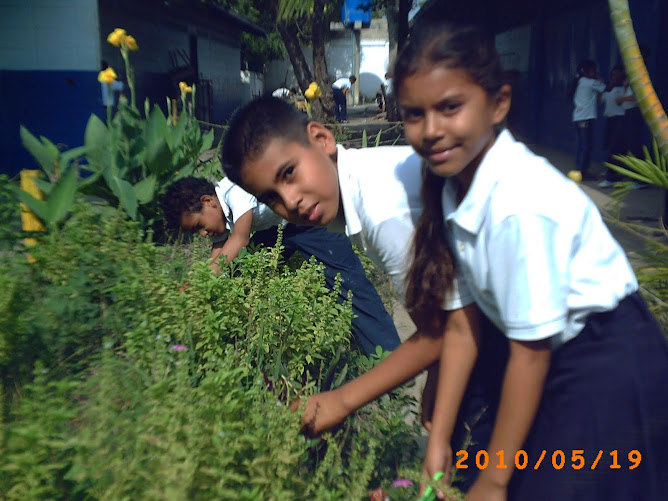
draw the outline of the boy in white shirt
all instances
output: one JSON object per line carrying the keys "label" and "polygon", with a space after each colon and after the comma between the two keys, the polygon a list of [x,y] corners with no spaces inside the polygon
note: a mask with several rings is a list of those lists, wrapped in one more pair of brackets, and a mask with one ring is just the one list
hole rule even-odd
{"label": "boy in white shirt", "polygon": [[[608,152],[610,157],[609,161],[614,162],[613,155],[624,154],[625,139],[624,136],[624,117],[625,111],[622,105],[617,102],[618,98],[623,97],[625,92],[624,85],[625,74],[623,66],[616,66],[611,70],[610,81],[606,89],[601,95],[601,100],[604,105],[604,109],[603,114],[606,121],[605,130],[604,147]],[[620,178],[619,174],[613,170],[608,168],[606,172],[606,178],[598,184],[598,187],[604,188],[613,186]]]}
{"label": "boy in white shirt", "polygon": [[356,77],[351,75],[352,76],[337,79],[332,85],[335,104],[335,115],[337,121],[343,123],[347,122],[347,99],[346,101],[347,94],[351,89],[351,85],[356,82]]}
{"label": "boy in white shirt", "polygon": [[337,273],[341,275],[341,290],[353,292],[353,313],[352,330],[362,348],[367,354],[374,353],[377,345],[388,351],[395,349],[400,343],[393,321],[373,286],[366,276],[360,261],[355,254],[350,243],[344,236],[329,232],[324,228],[304,226],[289,224],[226,177],[214,185],[203,179],[188,177],[171,184],[161,202],[167,224],[171,227],[213,238],[216,242],[211,254],[212,264],[216,270],[218,261],[222,255],[229,261],[235,258],[241,249],[251,241],[269,246],[275,245],[278,225],[284,225],[283,240],[286,258],[297,250],[307,258],[313,256],[324,264],[326,285],[333,288]]}

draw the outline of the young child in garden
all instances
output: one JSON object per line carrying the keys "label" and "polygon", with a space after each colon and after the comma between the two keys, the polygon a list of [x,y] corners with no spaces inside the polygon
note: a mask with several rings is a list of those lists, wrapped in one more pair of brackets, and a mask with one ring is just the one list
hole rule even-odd
{"label": "young child in garden", "polygon": [[[226,177],[214,185],[203,179],[188,177],[177,181],[169,186],[161,201],[163,210],[168,226],[217,239],[211,254],[212,265],[217,268],[217,263],[222,255],[229,261],[235,258],[241,249],[251,242],[270,246],[276,244],[277,226],[283,224],[284,220]],[[313,256],[324,264],[325,279],[328,287],[333,288],[337,273],[341,275],[343,291],[351,290],[353,295],[353,312],[352,331],[366,354],[374,353],[377,345],[389,351],[401,344],[394,323],[373,286],[366,276],[363,268],[350,243],[344,236],[329,232],[323,228],[286,224],[283,230],[283,245],[288,256],[298,250],[307,259]]]}
{"label": "young child in garden", "polygon": [[[424,209],[416,232],[429,228],[416,242],[414,263],[409,278],[409,289],[419,287],[423,300],[437,301],[452,288],[450,274],[437,273],[444,263],[454,263],[460,279],[466,282],[480,310],[509,338],[510,352],[503,381],[501,399],[487,456],[462,458],[462,463],[481,472],[466,496],[468,501],[532,500],[668,500],[668,346],[660,328],[638,292],[638,283],[622,249],[610,234],[594,204],[578,186],[516,140],[503,124],[512,98],[492,38],[472,27],[435,24],[415,30],[398,58],[394,73],[397,99],[404,118],[406,138],[430,167],[423,180]],[[443,413],[435,412],[426,455],[428,472],[449,471],[452,454],[447,440],[450,425]],[[460,357],[475,356],[466,351],[472,344],[462,343]],[[444,409],[444,399],[438,394],[436,411]]]}
{"label": "young child in garden", "polygon": [[[311,121],[279,100],[262,97],[246,105],[232,118],[222,151],[223,165],[229,177],[255,195],[282,217],[294,223],[324,226],[345,233],[363,248],[373,261],[389,273],[396,290],[403,296],[415,224],[422,210],[420,195],[422,161],[409,146],[401,146],[349,149],[337,144],[331,132],[320,123]],[[465,287],[456,288],[456,280],[453,289],[437,303],[410,313],[419,329],[386,359],[369,372],[337,389],[308,397],[303,422],[313,434],[332,427],[358,408],[421,372],[439,359],[442,353],[457,353],[442,347],[471,341],[479,331],[477,309],[471,305],[471,297]],[[503,364],[480,362],[474,371],[475,357],[441,360],[442,370],[447,372],[443,385],[450,412],[448,418],[453,428],[453,447],[459,447],[468,425],[472,433],[474,451],[486,445],[492,423],[483,409],[491,404],[489,395],[498,395]],[[429,425],[433,397],[426,391],[423,397],[423,420]],[[491,341],[483,347],[483,352],[495,353],[503,348],[504,339],[500,337],[500,348]],[[470,469],[462,487],[471,482],[476,471]],[[466,386],[472,370],[475,375],[465,397]],[[478,350],[474,341],[470,349]]]}

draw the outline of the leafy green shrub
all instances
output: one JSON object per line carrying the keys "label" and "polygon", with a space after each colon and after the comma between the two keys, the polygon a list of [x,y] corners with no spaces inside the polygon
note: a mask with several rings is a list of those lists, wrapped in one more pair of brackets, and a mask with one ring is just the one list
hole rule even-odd
{"label": "leafy green shrub", "polygon": [[336,386],[372,367],[384,354],[368,358],[350,347],[350,303],[338,304],[338,293],[325,288],[321,266],[306,261],[294,270],[280,263],[280,249],[248,250],[218,277],[211,273],[204,259],[207,251],[198,237],[189,246],[159,247],[148,240],[137,222],[128,221],[123,213],[103,205],[77,204],[60,231],[46,235],[31,251],[37,261],[31,264],[19,253],[0,254],[0,361],[6,405],[0,443],[0,491],[6,499],[362,499],[370,487],[390,484],[400,469],[417,470],[416,424],[406,425],[409,399],[400,389],[365,407],[324,438],[306,440],[299,432],[299,415],[289,412],[286,403],[296,395]]}

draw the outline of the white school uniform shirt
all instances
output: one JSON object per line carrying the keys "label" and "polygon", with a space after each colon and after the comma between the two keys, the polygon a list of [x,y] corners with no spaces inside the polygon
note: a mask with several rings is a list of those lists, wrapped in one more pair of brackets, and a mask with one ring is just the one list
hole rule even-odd
{"label": "white school uniform shirt", "polygon": [[607,117],[624,116],[625,111],[622,105],[616,103],[616,98],[624,96],[625,90],[623,86],[615,86],[610,91],[602,92],[601,99],[604,105],[603,115]]}
{"label": "white school uniform shirt", "polygon": [[[422,178],[421,159],[410,146],[387,146],[352,149],[337,145],[337,159],[340,193],[345,219],[345,228],[329,227],[330,231],[344,231],[352,242],[360,246],[376,265],[388,273],[395,288],[403,302],[405,298],[406,287],[405,280],[412,261],[412,245],[415,228],[423,207],[420,195]],[[455,310],[473,302],[473,298],[464,285],[455,280],[453,291],[446,295],[443,310]]]}
{"label": "white school uniform shirt", "polygon": [[334,82],[332,86],[333,88],[342,90],[345,88],[350,89],[351,85],[349,77],[343,77],[338,79]]}
{"label": "white school uniform shirt", "polygon": [[603,92],[606,87],[604,83],[592,78],[585,77],[581,77],[578,82],[573,99],[574,104],[573,117],[573,122],[578,121],[596,119],[597,115],[597,94]]}
{"label": "white school uniform shirt", "polygon": [[224,178],[215,183],[215,191],[221,205],[226,221],[226,226],[228,230],[233,230],[235,224],[241,216],[251,210],[253,211],[252,231],[261,231],[287,222],[274,212],[267,205],[261,203],[252,195],[239,186],[230,181],[228,178]]}
{"label": "white school uniform shirt", "polygon": [[638,284],[624,252],[608,231],[597,208],[581,189],[557,170],[545,159],[534,154],[523,144],[514,140],[510,132],[504,130],[484,157],[462,202],[456,206],[456,183],[448,178],[443,189],[443,210],[459,272],[484,314],[511,339],[525,341],[551,338],[552,347],[556,348],[576,336],[583,329],[588,313],[613,310],[623,298],[637,290]]}
{"label": "white school uniform shirt", "polygon": [[[625,110],[631,109],[637,107],[637,102],[635,98],[632,100],[623,102],[621,106]],[[628,97],[629,96],[634,97],[634,95],[633,91],[630,85],[628,85],[625,89],[624,93],[624,97]]]}
{"label": "white school uniform shirt", "polygon": [[272,92],[272,96],[278,98],[289,98],[290,96],[290,90],[286,88],[279,88]]}

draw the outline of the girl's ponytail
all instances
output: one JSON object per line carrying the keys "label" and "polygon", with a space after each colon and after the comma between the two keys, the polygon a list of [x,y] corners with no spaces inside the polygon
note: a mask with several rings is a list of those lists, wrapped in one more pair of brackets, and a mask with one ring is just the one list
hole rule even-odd
{"label": "girl's ponytail", "polygon": [[442,208],[442,190],[445,182],[445,178],[433,174],[423,162],[423,179],[421,193],[424,207],[416,228],[413,245],[414,257],[407,279],[406,303],[409,311],[420,311],[442,308],[446,293],[450,288],[455,274],[452,255],[446,239],[446,234]]}

